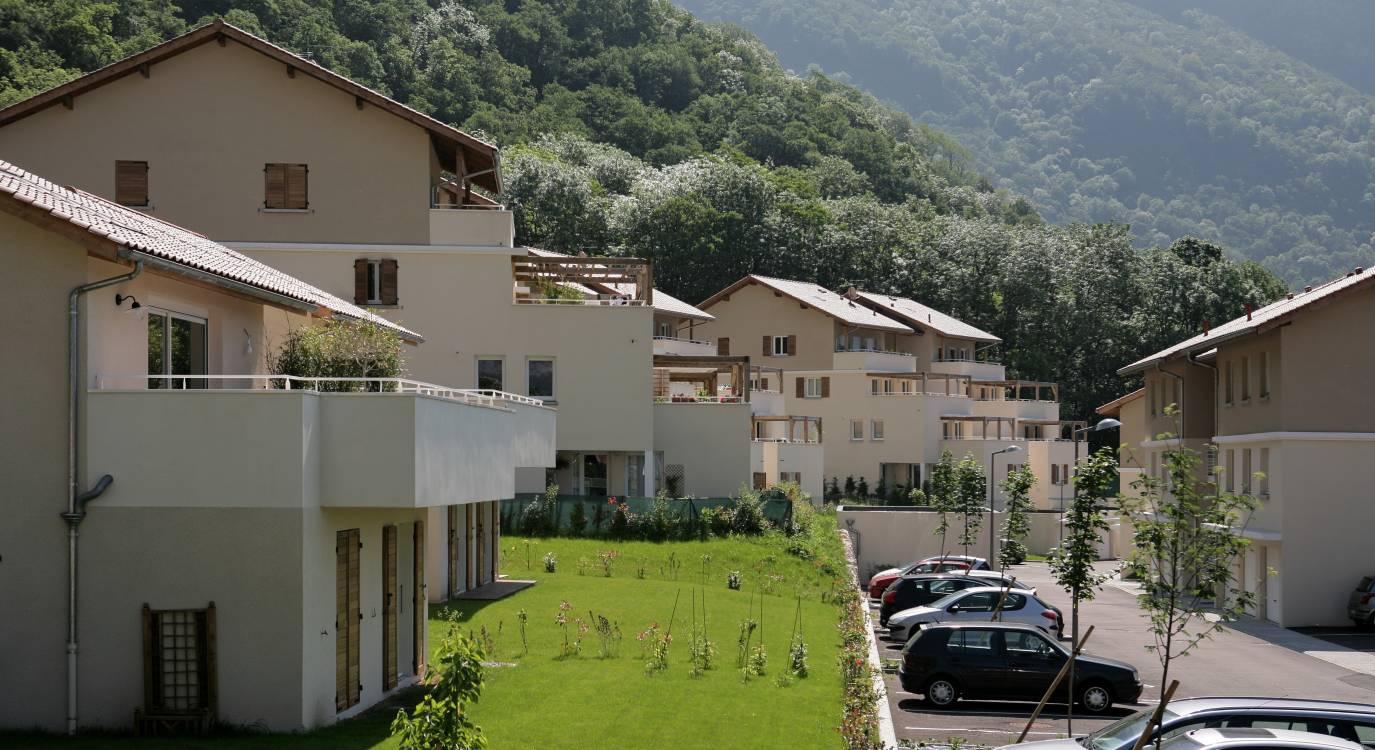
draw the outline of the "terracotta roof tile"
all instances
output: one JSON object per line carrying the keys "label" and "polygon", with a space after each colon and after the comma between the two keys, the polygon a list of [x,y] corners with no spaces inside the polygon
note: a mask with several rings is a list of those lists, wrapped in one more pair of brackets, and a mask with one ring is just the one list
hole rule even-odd
{"label": "terracotta roof tile", "polygon": [[200,234],[77,189],[63,187],[0,159],[0,195],[30,205],[91,234],[127,248],[231,280],[261,290],[327,309],[344,317],[371,322],[396,331],[409,340],[424,340],[420,335],[278,270],[217,243]]}
{"label": "terracotta roof tile", "polygon": [[1000,342],[1000,338],[975,327],[940,311],[907,298],[863,292],[857,292],[859,296],[870,302],[885,315],[911,325],[918,325],[929,328],[946,336],[988,342]]}

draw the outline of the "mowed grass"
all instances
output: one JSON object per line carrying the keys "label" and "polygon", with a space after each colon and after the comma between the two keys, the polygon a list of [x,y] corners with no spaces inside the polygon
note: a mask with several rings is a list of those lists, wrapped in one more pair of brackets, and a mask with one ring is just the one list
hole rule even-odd
{"label": "mowed grass", "polygon": [[[819,573],[813,563],[785,554],[780,540],[717,540],[706,542],[624,543],[596,540],[543,539],[531,541],[530,568],[525,568],[524,539],[503,542],[502,570],[512,578],[533,578],[537,585],[496,603],[455,602],[466,629],[500,631],[495,659],[515,666],[488,669],[485,691],[473,714],[494,748],[753,748],[837,746],[842,690],[838,659],[837,605],[821,599],[833,580]],[[590,611],[616,622],[623,635],[617,656],[601,658],[595,629],[585,634],[580,657],[560,657],[563,633],[554,621],[563,600],[573,606],[570,614],[591,623]],[[739,623],[752,614],[757,621],[762,601],[763,640],[768,656],[767,675],[744,680],[736,664]],[[693,594],[706,605],[707,632],[718,648],[717,667],[698,677],[691,676],[688,655]],[[673,612],[673,638],[666,672],[648,675],[637,634],[654,621],[666,628]],[[809,649],[809,676],[782,687],[775,680],[785,667],[799,591],[802,596],[802,630]],[[611,578],[605,577],[596,556],[605,549],[619,552]],[[434,614],[431,619],[430,640],[435,644],[448,626]],[[526,654],[520,640],[516,612],[528,613]],[[550,551],[560,560],[557,573],[545,573],[540,559]],[[729,590],[725,581],[730,570],[742,571],[742,590]],[[783,576],[770,594],[761,593],[764,575]],[[670,552],[683,563],[675,580],[665,565]],[[578,575],[578,557],[593,561],[583,575]],[[644,560],[646,577],[637,579],[636,564]],[[713,557],[703,576],[701,556]]]}
{"label": "mowed grass", "polygon": [[[506,537],[502,544],[501,571],[512,578],[537,580],[537,585],[497,602],[461,602],[432,607],[429,628],[432,650],[446,631],[449,610],[461,612],[461,628],[478,633],[485,624],[497,644],[492,660],[514,665],[487,669],[486,686],[473,714],[493,750],[520,748],[794,748],[837,748],[842,689],[839,668],[838,607],[830,600],[843,570],[833,517],[818,516],[808,545],[818,557],[807,561],[787,552],[788,541],[780,536],[657,543],[570,539],[529,539],[529,568],[526,564],[526,539]],[[330,749],[396,748],[388,729],[397,709],[412,704],[421,693],[413,689],[356,718],[306,733],[221,732],[204,738],[136,738],[123,734],[88,734],[72,739],[43,734],[0,732],[0,748],[78,747],[91,750],[201,747],[221,749],[277,748]],[[599,658],[595,629],[584,635],[581,656],[560,659],[562,632],[554,621],[561,601],[572,604],[571,616],[589,620],[588,609],[617,622],[623,636],[616,657]],[[738,623],[747,616],[758,619],[761,600],[768,674],[745,681],[736,665]],[[718,648],[716,668],[697,678],[689,675],[688,652],[693,592],[705,599],[708,633]],[[666,628],[677,597],[667,671],[649,676],[636,635],[653,621]],[[780,687],[775,680],[785,667],[798,596],[802,598],[802,628],[809,650],[810,676]],[[597,556],[606,549],[619,552],[610,578],[605,577]],[[515,613],[526,610],[528,653],[522,647]],[[544,573],[542,557],[553,551],[559,560],[557,573]],[[727,573],[741,571],[742,590],[727,589]],[[675,579],[667,564],[671,554],[681,564]],[[782,577],[771,582],[772,594],[760,591],[769,575]],[[578,558],[589,560],[585,575],[578,575]],[[645,566],[645,579],[636,577],[639,564]],[[712,555],[704,574],[702,555]]]}

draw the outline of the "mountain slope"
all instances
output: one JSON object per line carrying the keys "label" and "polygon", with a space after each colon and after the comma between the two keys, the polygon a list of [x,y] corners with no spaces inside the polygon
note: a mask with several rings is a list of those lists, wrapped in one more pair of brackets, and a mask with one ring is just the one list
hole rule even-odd
{"label": "mountain slope", "polygon": [[979,170],[997,175],[996,184],[1029,196],[1051,221],[1119,221],[1131,224],[1139,243],[1163,244],[1183,234],[1198,234],[1265,263],[1291,281],[1315,281],[1375,259],[1375,100],[1330,75],[1253,38],[1215,16],[1185,11],[1181,0],[1010,0],[996,3],[961,0],[686,0],[684,5],[706,17],[737,21],[756,33],[794,69],[817,63],[902,106],[920,120],[952,133],[969,149]]}

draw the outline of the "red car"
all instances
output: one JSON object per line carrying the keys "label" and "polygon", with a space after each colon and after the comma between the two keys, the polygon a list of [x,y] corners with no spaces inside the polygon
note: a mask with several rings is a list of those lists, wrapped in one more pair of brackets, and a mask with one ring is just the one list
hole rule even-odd
{"label": "red car", "polygon": [[968,562],[958,561],[950,561],[928,560],[913,563],[904,568],[893,568],[878,572],[869,580],[868,591],[870,598],[879,599],[890,584],[905,575],[921,573],[956,573],[968,570],[970,566]]}

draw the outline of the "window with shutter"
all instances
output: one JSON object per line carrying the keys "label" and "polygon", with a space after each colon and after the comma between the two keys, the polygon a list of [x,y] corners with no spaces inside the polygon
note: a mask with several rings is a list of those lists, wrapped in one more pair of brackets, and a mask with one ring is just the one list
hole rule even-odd
{"label": "window with shutter", "polygon": [[148,183],[148,161],[116,161],[116,202],[122,205],[134,207],[145,207],[149,206]]}
{"label": "window with shutter", "polygon": [[336,531],[336,620],[335,625],[336,647],[336,709],[341,711],[357,704],[360,699],[361,688],[359,667],[361,618],[359,568],[360,529]]}
{"label": "window with shutter", "polygon": [[771,356],[773,353],[773,337],[765,334],[762,338],[762,356]]}
{"label": "window with shutter", "polygon": [[718,355],[723,356],[730,356],[730,339],[727,337],[722,337],[718,339]]}
{"label": "window with shutter", "polygon": [[801,398],[805,397],[806,394],[805,389],[805,378],[801,377],[797,377],[795,380],[795,393],[796,397]]}
{"label": "window with shutter", "polygon": [[788,335],[786,338],[787,355],[792,356],[797,356],[797,339],[796,335]]}
{"label": "window with shutter", "polygon": [[763,472],[753,472],[752,483],[753,489],[758,490],[763,490],[767,488],[767,475]]}
{"label": "window with shutter", "polygon": [[309,207],[308,194],[308,166],[304,164],[267,164],[264,169],[265,187],[264,208],[275,210],[304,210]]}
{"label": "window with shutter", "polygon": [[830,378],[823,376],[821,379],[821,398],[827,398],[830,396]]}

